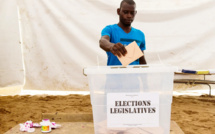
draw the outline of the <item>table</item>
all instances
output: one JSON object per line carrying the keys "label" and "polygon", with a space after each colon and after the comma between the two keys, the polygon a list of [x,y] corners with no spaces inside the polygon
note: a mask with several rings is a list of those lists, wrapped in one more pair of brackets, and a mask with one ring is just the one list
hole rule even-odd
{"label": "table", "polygon": [[209,84],[215,84],[215,81],[211,80],[206,80],[206,76],[209,75],[214,75],[212,74],[195,74],[189,73],[175,72],[175,75],[203,75],[204,76],[203,79],[174,79],[174,83],[178,83],[191,84],[202,84],[210,86],[209,87],[209,96],[211,96],[211,85]]}
{"label": "table", "polygon": [[[61,123],[56,123],[61,125],[61,128],[54,129],[50,132],[48,133],[55,134],[93,134],[94,132],[93,123],[91,122],[59,122]],[[25,134],[29,132],[23,132],[19,130],[21,126],[17,125],[11,129],[4,134]],[[35,128],[35,132],[31,133],[32,134],[46,134],[42,132],[41,133],[41,128]]]}
{"label": "table", "polygon": [[[93,122],[61,122],[57,124],[61,124],[62,127],[57,129],[52,130],[50,133],[53,134],[94,134],[94,127]],[[171,121],[171,125],[170,134],[184,134],[184,133],[180,128],[175,121]],[[19,130],[20,126],[18,125],[17,125],[11,129],[4,134],[24,134],[28,132],[22,132]],[[36,128],[34,132],[30,134],[45,134],[43,133],[42,133],[40,128]]]}

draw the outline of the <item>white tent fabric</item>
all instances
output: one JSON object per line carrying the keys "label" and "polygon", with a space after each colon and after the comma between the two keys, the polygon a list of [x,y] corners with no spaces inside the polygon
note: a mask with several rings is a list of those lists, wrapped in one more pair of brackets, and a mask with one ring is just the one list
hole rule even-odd
{"label": "white tent fabric", "polygon": [[[7,70],[0,73],[2,79],[0,86],[5,85],[9,86],[14,83],[14,78],[18,78],[19,83],[22,84],[23,78],[17,76],[22,76],[19,71],[14,72],[10,68],[14,70],[25,70],[25,82],[24,89],[57,90],[88,90],[87,79],[83,74],[83,68],[90,66],[105,65],[107,57],[105,52],[99,48],[99,42],[101,30],[107,25],[118,23],[118,17],[116,10],[119,6],[121,0],[46,0],[17,0],[17,8],[11,0],[0,0],[5,6],[0,5],[0,15],[1,25],[8,34],[13,26],[13,32],[14,36],[7,34],[1,33],[0,37],[7,36],[7,40],[0,40],[1,48],[1,52],[7,53],[13,51],[13,56],[4,55],[1,57],[1,70]],[[136,0],[137,6],[137,14],[132,26],[141,30],[145,33],[146,39],[146,49],[145,53],[148,64],[168,64],[188,69],[211,69],[215,68],[215,62],[213,62],[215,47],[214,45],[215,41],[215,0]],[[6,6],[13,7],[10,12],[13,22],[7,23],[6,27],[2,26],[2,22],[8,22],[6,16],[7,10]],[[19,37],[22,46],[23,52],[24,68],[22,65],[20,50],[18,42]],[[6,43],[15,42],[12,46],[2,46]],[[1,75],[9,71],[11,75]],[[14,62],[20,66],[13,66]],[[17,14],[20,16],[20,20],[17,19]],[[20,35],[18,38],[18,26]],[[6,80],[10,80],[9,84]]]}
{"label": "white tent fabric", "polygon": [[0,93],[2,87],[2,90],[7,88],[11,86],[15,87],[18,85],[23,85],[24,79],[24,74],[22,57],[19,32],[18,16],[17,11],[17,6],[16,1],[12,0],[0,0]]}

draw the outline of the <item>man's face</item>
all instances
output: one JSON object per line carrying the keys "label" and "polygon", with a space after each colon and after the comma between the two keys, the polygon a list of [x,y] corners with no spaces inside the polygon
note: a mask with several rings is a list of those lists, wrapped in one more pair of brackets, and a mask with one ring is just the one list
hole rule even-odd
{"label": "man's face", "polygon": [[130,26],[133,21],[136,14],[135,5],[130,5],[125,2],[123,3],[122,4],[122,5],[120,9],[118,9],[118,13],[120,20],[121,23],[125,26]]}

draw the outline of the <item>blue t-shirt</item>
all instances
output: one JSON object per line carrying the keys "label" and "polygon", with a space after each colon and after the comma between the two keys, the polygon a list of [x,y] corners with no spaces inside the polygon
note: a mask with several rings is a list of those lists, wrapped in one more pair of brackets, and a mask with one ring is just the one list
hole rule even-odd
{"label": "blue t-shirt", "polygon": [[[110,42],[116,44],[114,43],[119,43],[119,42],[126,46],[127,45],[134,41],[136,41],[136,42],[142,51],[146,49],[145,42],[145,36],[143,32],[139,30],[132,27],[130,32],[128,33],[124,32],[124,30],[116,24],[112,24],[114,25],[109,25],[104,28],[101,33],[102,36],[107,35],[110,37]],[[108,59],[107,64],[108,65],[122,65],[120,61],[118,60],[117,56],[113,55],[111,52],[107,52]],[[130,65],[139,65],[139,59],[137,59],[137,60],[131,63]]]}

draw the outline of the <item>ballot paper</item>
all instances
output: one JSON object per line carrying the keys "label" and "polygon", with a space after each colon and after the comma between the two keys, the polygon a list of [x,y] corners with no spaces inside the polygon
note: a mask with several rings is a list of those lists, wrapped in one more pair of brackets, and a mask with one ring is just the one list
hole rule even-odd
{"label": "ballot paper", "polygon": [[211,74],[215,74],[215,69],[209,69],[209,73]]}
{"label": "ballot paper", "polygon": [[127,54],[124,56],[119,57],[117,56],[122,65],[125,67],[142,56],[143,56],[143,53],[135,41],[133,41],[133,42],[126,46],[125,49],[127,50]]}

